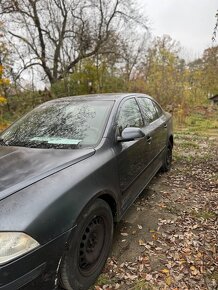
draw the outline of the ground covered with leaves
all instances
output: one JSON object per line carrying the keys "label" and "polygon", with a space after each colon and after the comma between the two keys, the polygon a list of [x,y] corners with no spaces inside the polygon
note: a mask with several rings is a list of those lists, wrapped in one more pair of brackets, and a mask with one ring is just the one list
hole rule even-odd
{"label": "ground covered with leaves", "polygon": [[202,290],[207,289],[218,290],[218,158],[218,136],[214,133],[205,135],[192,133],[185,131],[179,131],[175,136],[174,159],[172,169],[167,173],[157,175],[149,186],[136,201],[115,229],[115,236],[111,255],[102,274],[93,289],[99,290],[104,289],[130,289],[139,290],[168,289],[181,290],[189,289],[193,290],[198,289]]}

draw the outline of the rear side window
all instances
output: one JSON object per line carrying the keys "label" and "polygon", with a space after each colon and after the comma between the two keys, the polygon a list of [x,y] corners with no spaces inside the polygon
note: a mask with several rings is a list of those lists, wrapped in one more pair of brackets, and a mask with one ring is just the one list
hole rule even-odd
{"label": "rear side window", "polygon": [[157,103],[153,102],[153,104],[157,111],[158,117],[162,116],[163,115],[163,111],[159,105]]}
{"label": "rear side window", "polygon": [[143,116],[147,122],[147,123],[151,123],[152,122],[158,118],[159,118],[159,116],[156,108],[154,102],[151,100],[147,98],[138,98],[139,103],[142,110]]}
{"label": "rear side window", "polygon": [[139,128],[143,127],[143,121],[141,113],[138,105],[135,99],[133,98],[131,99],[129,99],[122,104],[120,110],[117,123],[118,123],[119,133],[121,133],[125,128],[130,127],[139,127]]}

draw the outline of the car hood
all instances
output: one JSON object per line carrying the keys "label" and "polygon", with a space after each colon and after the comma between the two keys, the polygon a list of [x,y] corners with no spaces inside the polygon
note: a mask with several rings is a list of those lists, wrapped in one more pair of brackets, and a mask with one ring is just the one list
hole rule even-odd
{"label": "car hood", "polygon": [[12,147],[4,146],[0,148],[0,200],[17,191],[31,184],[74,164],[87,158],[91,156],[95,153],[95,149],[70,149],[66,150],[62,149],[45,149],[17,147]]}

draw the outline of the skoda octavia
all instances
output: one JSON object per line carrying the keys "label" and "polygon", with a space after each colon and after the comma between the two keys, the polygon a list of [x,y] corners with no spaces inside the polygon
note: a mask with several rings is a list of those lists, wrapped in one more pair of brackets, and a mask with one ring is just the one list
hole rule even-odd
{"label": "skoda octavia", "polygon": [[101,272],[109,253],[112,242],[114,223],[120,220],[124,213],[142,191],[159,169],[168,170],[171,166],[173,142],[172,123],[171,115],[165,112],[153,98],[143,94],[103,94],[62,98],[47,102],[39,106],[13,124],[0,135],[0,290],[33,289],[47,290],[51,289],[86,290],[91,286]]}

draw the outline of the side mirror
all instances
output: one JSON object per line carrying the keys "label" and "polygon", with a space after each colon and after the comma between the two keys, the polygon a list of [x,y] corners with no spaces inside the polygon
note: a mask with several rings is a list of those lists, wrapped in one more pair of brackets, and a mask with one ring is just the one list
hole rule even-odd
{"label": "side mirror", "polygon": [[121,134],[121,138],[120,136],[118,136],[117,141],[122,142],[133,141],[133,140],[141,138],[145,136],[144,132],[139,128],[135,127],[128,127],[124,129]]}

